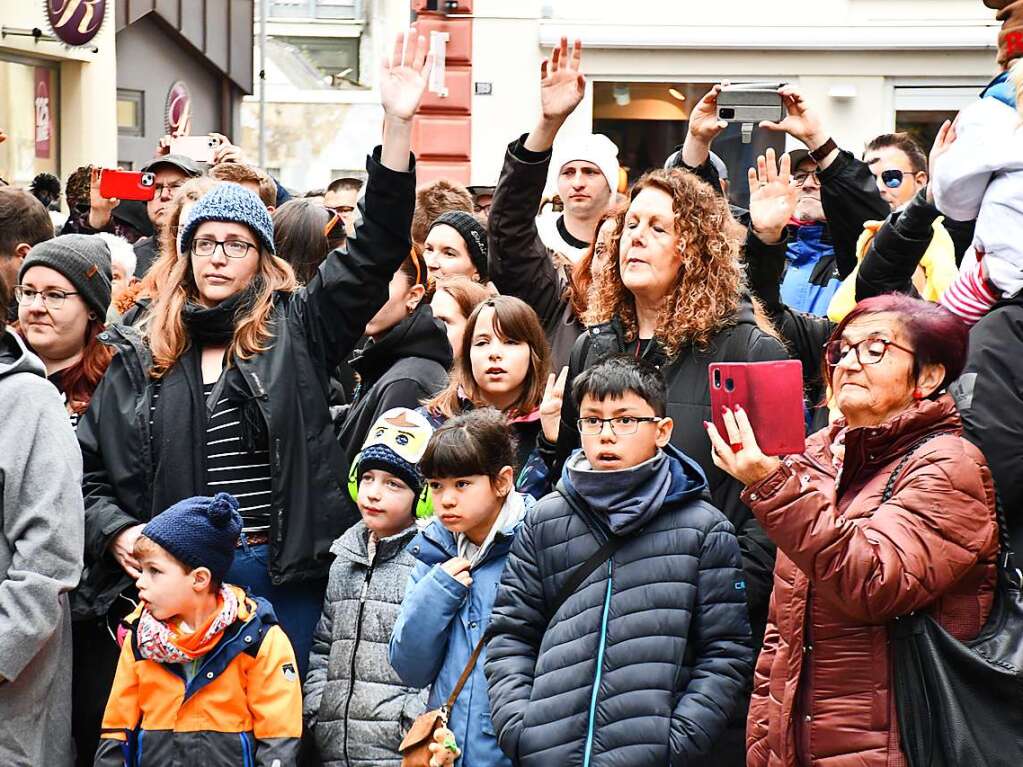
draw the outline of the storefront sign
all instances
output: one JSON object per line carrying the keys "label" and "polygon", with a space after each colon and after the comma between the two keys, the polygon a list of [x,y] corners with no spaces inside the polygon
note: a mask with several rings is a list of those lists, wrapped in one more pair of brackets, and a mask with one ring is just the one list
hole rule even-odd
{"label": "storefront sign", "polygon": [[41,159],[51,159],[51,134],[52,130],[51,113],[51,70],[44,67],[35,67],[35,96],[34,100],[35,120],[35,157]]}
{"label": "storefront sign", "polygon": [[190,134],[191,124],[191,96],[190,91],[186,83],[182,81],[177,81],[171,87],[167,95],[165,114],[165,125],[166,133],[172,136],[185,136]]}
{"label": "storefront sign", "polygon": [[48,21],[56,37],[69,46],[88,46],[98,33],[105,19],[107,0],[45,0]]}

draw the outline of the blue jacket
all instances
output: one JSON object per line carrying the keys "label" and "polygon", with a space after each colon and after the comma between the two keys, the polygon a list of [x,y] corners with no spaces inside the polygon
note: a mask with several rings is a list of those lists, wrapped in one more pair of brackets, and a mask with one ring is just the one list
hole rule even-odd
{"label": "blue jacket", "polygon": [[[632,486],[622,472],[609,473],[602,487],[599,477],[585,477],[587,488],[572,483],[573,459],[567,464],[557,491],[539,501],[517,536],[494,606],[485,672],[490,683],[492,713],[501,746],[522,767],[683,767],[710,753],[744,694],[751,673],[752,651],[740,552],[732,526],[708,501],[706,481],[697,464],[669,445],[666,471]],[[570,575],[613,534],[628,538],[607,563],[590,574],[552,617],[546,611]]]}
{"label": "blue jacket", "polygon": [[[428,711],[443,706],[464,669],[475,646],[489,625],[491,609],[513,540],[522,523],[520,518],[496,534],[492,544],[471,571],[472,585],[467,590],[439,566],[458,554],[454,536],[435,519],[411,541],[407,549],[418,561],[411,575],[389,645],[389,659],[393,668],[407,685],[418,688],[430,687]],[[484,670],[485,648],[449,716],[449,725],[463,754],[456,764],[466,767],[511,767],[512,763],[502,752],[495,737]],[[531,499],[523,495],[527,507],[532,505]]]}
{"label": "blue jacket", "polygon": [[787,254],[788,263],[781,285],[781,296],[783,303],[795,310],[825,317],[831,300],[841,283],[838,274],[834,248],[824,223],[813,223],[791,228],[795,233],[788,245]]}

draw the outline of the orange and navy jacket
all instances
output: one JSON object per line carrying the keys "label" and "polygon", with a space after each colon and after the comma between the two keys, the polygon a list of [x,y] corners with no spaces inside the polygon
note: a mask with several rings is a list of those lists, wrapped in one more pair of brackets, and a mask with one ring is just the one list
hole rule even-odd
{"label": "orange and navy jacket", "polygon": [[[102,725],[102,733],[94,764],[98,767],[145,767],[190,764],[205,767],[293,767],[297,762],[302,729],[301,687],[294,652],[268,601],[247,596],[235,586],[240,601],[237,621],[224,630],[221,640],[202,658],[195,677],[187,683],[181,665],[157,663],[140,657],[134,629],[125,639]],[[138,609],[126,621],[133,630],[142,608]]]}

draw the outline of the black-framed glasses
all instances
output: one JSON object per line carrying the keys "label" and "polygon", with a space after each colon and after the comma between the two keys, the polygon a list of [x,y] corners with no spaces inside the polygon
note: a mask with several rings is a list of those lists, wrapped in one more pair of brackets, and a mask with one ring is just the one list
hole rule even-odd
{"label": "black-framed glasses", "polygon": [[601,434],[605,424],[609,424],[614,435],[619,436],[625,436],[637,433],[640,425],[644,423],[658,423],[664,419],[657,417],[620,416],[611,418],[582,417],[577,420],[577,426],[581,435],[593,436]]}
{"label": "black-framed glasses", "polygon": [[895,189],[901,186],[903,182],[905,173],[901,170],[895,169],[889,169],[881,172],[880,176],[883,183],[887,188]]}
{"label": "black-framed glasses", "polygon": [[198,257],[212,257],[219,245],[227,258],[238,259],[244,258],[250,249],[259,249],[254,244],[239,240],[230,240],[220,241],[209,238],[195,238],[192,242],[190,248],[192,254]]}
{"label": "black-framed glasses", "polygon": [[791,178],[794,186],[802,187],[810,176],[813,176],[815,183],[820,184],[819,177],[816,171],[804,172],[806,171],[794,173]]}
{"label": "black-framed glasses", "polygon": [[860,366],[878,364],[885,356],[889,347],[893,347],[904,351],[912,355],[915,351],[885,338],[867,338],[853,344],[843,340],[832,341],[825,345],[825,357],[827,364],[831,367],[837,367],[846,357],[852,349]]}
{"label": "black-framed glasses", "polygon": [[31,306],[34,302],[37,296],[41,297],[43,304],[47,309],[56,310],[60,309],[64,304],[68,296],[73,295],[79,295],[79,293],[72,291],[64,291],[57,289],[48,289],[43,291],[39,291],[22,285],[16,285],[13,290],[16,301],[23,306]]}

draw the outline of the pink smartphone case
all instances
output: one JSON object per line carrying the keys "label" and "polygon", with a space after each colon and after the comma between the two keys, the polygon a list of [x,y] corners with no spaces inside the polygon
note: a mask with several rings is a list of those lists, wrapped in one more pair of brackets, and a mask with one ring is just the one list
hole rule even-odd
{"label": "pink smartphone case", "polygon": [[786,361],[749,363],[714,363],[709,366],[710,397],[713,421],[719,433],[727,439],[721,409],[723,405],[731,409],[737,404],[747,412],[761,451],[767,455],[801,454],[805,449],[805,420],[801,361],[795,360]]}

